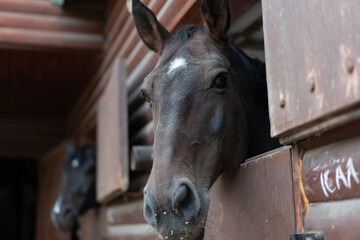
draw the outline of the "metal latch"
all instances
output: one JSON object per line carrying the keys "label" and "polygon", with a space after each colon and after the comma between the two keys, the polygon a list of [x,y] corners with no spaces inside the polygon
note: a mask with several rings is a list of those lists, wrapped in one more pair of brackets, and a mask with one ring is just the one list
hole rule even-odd
{"label": "metal latch", "polygon": [[300,233],[290,234],[290,240],[324,240],[324,236],[322,232],[306,232],[304,233]]}

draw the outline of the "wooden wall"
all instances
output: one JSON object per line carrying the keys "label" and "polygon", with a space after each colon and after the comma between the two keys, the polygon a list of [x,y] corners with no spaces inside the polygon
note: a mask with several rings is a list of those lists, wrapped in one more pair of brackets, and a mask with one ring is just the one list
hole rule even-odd
{"label": "wooden wall", "polygon": [[50,214],[53,206],[59,193],[61,186],[61,180],[60,169],[62,165],[66,159],[66,154],[65,149],[63,144],[61,144],[51,150],[47,153],[40,159],[39,168],[38,191],[37,221],[36,228],[36,240],[70,240],[70,234],[66,234],[59,231],[54,225],[51,220]]}
{"label": "wooden wall", "polygon": [[[280,138],[280,142],[293,145],[293,173],[300,173],[294,185],[294,199],[296,207],[296,230],[300,235],[304,232],[321,232],[327,240],[339,239],[354,240],[359,238],[360,230],[355,224],[360,221],[359,213],[360,181],[358,176],[360,172],[359,142],[360,130],[360,71],[360,54],[358,46],[360,35],[360,27],[357,15],[360,5],[357,0],[348,0],[331,4],[323,0],[312,2],[295,2],[263,0],[264,29],[271,125],[272,135]],[[299,188],[303,189],[300,197]]]}

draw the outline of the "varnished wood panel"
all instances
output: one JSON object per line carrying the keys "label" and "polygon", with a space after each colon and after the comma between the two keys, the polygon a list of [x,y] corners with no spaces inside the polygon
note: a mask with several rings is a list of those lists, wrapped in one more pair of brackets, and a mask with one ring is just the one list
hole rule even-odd
{"label": "varnished wood panel", "polygon": [[106,237],[107,235],[107,231],[106,212],[106,208],[104,207],[100,207],[98,208],[93,208],[86,211],[79,219],[79,234],[80,240],[100,240]]}
{"label": "varnished wood panel", "polygon": [[241,165],[239,169],[231,173],[225,173],[218,178],[210,191],[210,199],[211,199],[205,235],[205,239],[225,239],[229,240],[246,239],[252,240],[265,239],[289,239],[289,234],[295,232],[295,213],[293,195],[293,189],[291,159],[290,147],[283,147],[253,158]]}
{"label": "varnished wood panel", "polygon": [[60,169],[62,165],[66,159],[66,154],[65,149],[62,143],[51,150],[42,157],[40,162],[38,188],[39,195],[38,196],[36,227],[36,240],[54,240],[52,239],[60,240],[70,240],[70,234],[65,234],[59,231],[54,225],[51,220],[50,216],[51,210],[55,202],[61,187],[61,180]]}
{"label": "varnished wood panel", "polygon": [[112,240],[155,240],[159,238],[157,234],[154,229],[147,224],[130,224],[128,225],[123,225],[113,226],[109,228],[109,239]]}
{"label": "varnished wood panel", "polygon": [[24,29],[9,27],[0,27],[0,48],[5,49],[13,49],[46,50],[50,50],[54,48],[59,50],[66,49],[76,49],[98,51],[102,50],[102,35],[98,34],[91,34],[74,32],[58,31],[35,30],[31,29]]}
{"label": "varnished wood panel", "polygon": [[124,84],[126,77],[125,63],[122,59],[118,59],[114,65],[113,71],[102,97],[98,106],[97,119],[97,201],[104,202],[110,200],[117,195],[127,190],[129,185],[129,161],[128,150],[129,146],[128,139],[128,125],[127,96]]}
{"label": "varnished wood panel", "polygon": [[95,12],[78,11],[68,11],[62,8],[58,7],[49,1],[48,0],[44,1],[39,1],[19,0],[13,1],[15,0],[2,0],[0,3],[0,11],[14,12],[32,14],[48,15],[63,16],[81,17],[83,18],[97,20],[102,20],[101,12],[99,15],[99,11]]}
{"label": "varnished wood panel", "polygon": [[110,206],[107,208],[107,212],[106,214],[108,223],[113,226],[121,225],[138,224],[146,224],[145,217],[144,219],[143,212],[143,200],[142,199],[123,203],[116,205]]}
{"label": "varnished wood panel", "polygon": [[38,51],[4,50],[0,50],[0,60],[4,63],[0,69],[0,115],[4,116],[15,117],[58,118],[56,117],[65,118],[74,103],[78,98],[96,70],[96,67],[99,63],[98,53],[94,52],[72,51],[59,52],[55,51],[48,52]]}
{"label": "varnished wood panel", "polygon": [[310,202],[316,202],[356,198],[360,198],[360,152],[359,148],[360,142],[360,137],[356,137],[332,144],[310,150],[304,153],[302,171],[304,188],[306,195]]}
{"label": "varnished wood panel", "polygon": [[94,8],[94,3],[89,2],[78,4],[73,5],[63,8],[56,6],[49,1],[26,1],[22,0],[14,1],[9,1],[5,0],[0,2],[0,48],[5,49],[22,49],[39,50],[65,49],[102,50],[103,22],[105,11],[104,7],[107,1],[103,1],[96,3],[96,8]]}
{"label": "varnished wood panel", "polygon": [[282,142],[287,143],[294,142],[360,118],[360,58],[360,52],[358,46],[360,39],[360,22],[356,14],[360,11],[359,1],[355,0],[338,1],[331,4],[324,0],[308,2],[302,2],[291,3],[287,1],[267,0],[263,2],[263,9],[264,29],[268,87],[272,136],[281,138]]}
{"label": "varnished wood panel", "polygon": [[0,10],[0,27],[8,27],[30,29],[46,30],[55,31],[61,31],[72,32],[100,34],[102,33],[102,23],[98,21],[85,20],[81,18],[70,17],[62,16],[57,16],[34,14],[26,14],[13,12],[3,11]]}
{"label": "varnished wood panel", "polygon": [[324,240],[358,240],[360,235],[360,229],[358,226],[360,219],[360,199],[354,199],[352,200],[336,201],[332,202],[320,203],[316,203],[310,204],[310,207],[306,214],[304,221],[304,231],[310,232],[311,231],[319,231],[324,233]]}

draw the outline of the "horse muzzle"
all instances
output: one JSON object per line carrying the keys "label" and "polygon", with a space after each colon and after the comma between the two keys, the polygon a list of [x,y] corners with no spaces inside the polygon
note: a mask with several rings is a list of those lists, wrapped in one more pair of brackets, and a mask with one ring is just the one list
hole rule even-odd
{"label": "horse muzzle", "polygon": [[[203,239],[204,226],[206,219],[206,210],[204,215],[204,211],[202,211],[202,207],[200,197],[193,183],[188,178],[181,178],[183,179],[176,180],[174,186],[167,189],[161,189],[162,193],[156,193],[149,190],[152,188],[148,187],[144,192],[144,215],[147,222],[156,229],[163,239],[178,239],[199,240]],[[169,197],[162,197],[164,196],[171,196]],[[204,205],[208,206],[208,203]]]}
{"label": "horse muzzle", "polygon": [[62,231],[71,231],[75,230],[78,226],[77,216],[76,211],[72,208],[68,206],[62,206],[60,210],[56,209],[56,208],[52,210],[51,214],[51,218],[56,227]]}

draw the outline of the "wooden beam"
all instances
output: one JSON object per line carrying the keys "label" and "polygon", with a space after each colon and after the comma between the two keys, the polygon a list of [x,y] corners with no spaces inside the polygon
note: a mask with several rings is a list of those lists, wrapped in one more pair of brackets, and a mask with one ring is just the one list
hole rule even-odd
{"label": "wooden beam", "polygon": [[116,196],[128,190],[129,182],[128,129],[128,119],[126,95],[126,90],[123,86],[126,80],[125,67],[125,61],[119,58],[114,65],[114,69],[109,81],[99,102],[97,121],[97,162],[102,164],[97,164],[97,200],[103,203],[113,199]]}
{"label": "wooden beam", "polygon": [[75,11],[71,10],[66,10],[60,7],[56,6],[49,1],[39,1],[19,0],[13,1],[15,0],[0,0],[0,11],[14,12],[23,13],[28,13],[45,15],[68,16],[73,16],[90,19],[102,20],[103,16],[102,11],[96,12]]}
{"label": "wooden beam", "polygon": [[61,31],[72,32],[85,33],[102,34],[102,24],[100,21],[88,20],[79,18],[63,16],[54,16],[35,14],[30,14],[18,13],[12,12],[0,11],[0,26],[5,27],[22,28],[27,29]]}
{"label": "wooden beam", "polygon": [[153,146],[151,145],[142,145],[140,146],[132,146],[131,151],[131,160],[130,158],[131,164],[131,170],[134,171],[150,171],[152,167],[153,161]]}
{"label": "wooden beam", "polygon": [[85,50],[100,51],[102,48],[102,35],[96,34],[73,33],[67,32],[58,31],[56,32],[52,31],[36,30],[2,27],[0,30],[0,48],[11,49],[31,49],[35,50],[52,48],[50,49],[74,49]]}

